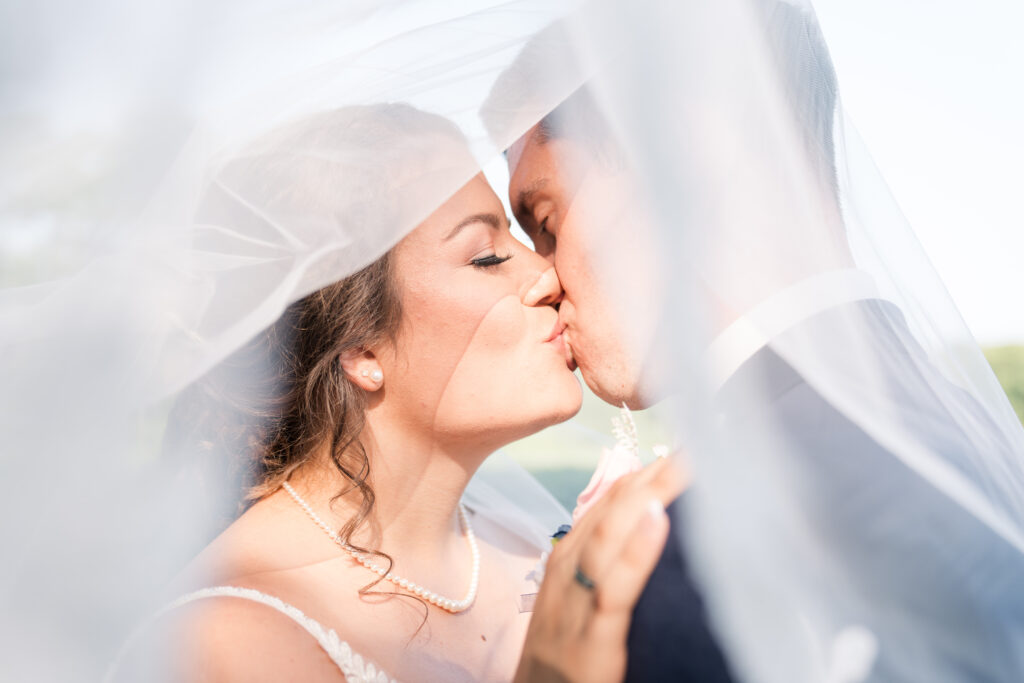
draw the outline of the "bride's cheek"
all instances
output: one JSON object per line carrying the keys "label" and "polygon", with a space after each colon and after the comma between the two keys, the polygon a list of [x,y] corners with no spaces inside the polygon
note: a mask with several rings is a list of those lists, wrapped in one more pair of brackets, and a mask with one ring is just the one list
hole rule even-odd
{"label": "bride's cheek", "polygon": [[496,415],[505,415],[510,403],[520,402],[521,398],[518,388],[525,378],[523,364],[519,356],[527,325],[517,297],[505,296],[499,299],[482,302],[462,302],[462,316],[459,322],[460,341],[444,352],[454,355],[452,373],[446,377],[437,408],[438,421],[457,429],[470,428],[483,422],[492,423]]}
{"label": "bride's cheek", "polygon": [[522,310],[522,306],[517,297],[509,295],[494,301],[479,320],[470,343],[470,350],[481,361],[508,363],[507,352],[520,346],[526,333],[526,321]]}
{"label": "bride's cheek", "polygon": [[521,304],[516,296],[505,296],[491,301],[487,305],[469,325],[468,333],[469,338],[459,363],[458,375],[470,382],[479,383],[486,377],[489,385],[488,394],[495,395],[515,379],[515,373],[521,372],[521,362],[517,357],[518,351],[522,346],[527,328]]}

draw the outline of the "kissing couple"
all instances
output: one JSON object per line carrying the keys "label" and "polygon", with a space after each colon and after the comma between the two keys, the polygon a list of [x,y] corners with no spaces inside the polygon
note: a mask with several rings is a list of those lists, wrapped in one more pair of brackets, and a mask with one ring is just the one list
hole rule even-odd
{"label": "kissing couple", "polygon": [[[575,415],[583,400],[576,365],[589,385],[611,404],[645,405],[640,374],[597,283],[597,273],[576,233],[587,229],[572,212],[573,192],[562,183],[553,147],[576,144],[558,137],[550,116],[529,130],[508,152],[513,210],[536,249],[515,238],[501,201],[481,173],[474,176],[386,253],[365,267],[289,305],[280,318],[180,397],[168,423],[180,442],[213,444],[211,453],[247,453],[251,504],[197,558],[179,581],[195,587],[159,620],[176,635],[178,675],[188,680],[522,680],[621,680],[625,674],[632,612],[669,535],[668,505],[681,493],[685,478],[675,462],[665,459],[620,479],[552,549],[550,537],[569,516],[524,472],[500,472],[523,483],[472,481],[484,461],[501,447]],[[447,158],[464,153],[460,134],[448,121],[399,103],[337,110],[275,133],[274,145],[226,164],[202,204],[214,216],[250,213],[250,187],[275,188],[270,215],[299,211],[337,216],[336,198],[397,177],[420,159],[407,157],[403,143],[421,155],[426,140]],[[381,146],[380,135],[397,153],[385,169],[324,169],[322,158],[370,155]],[[664,566],[686,588],[676,538]],[[724,662],[703,626],[697,633],[718,666]],[[541,587],[528,577],[549,549]],[[283,154],[280,146],[317,150],[314,157]],[[691,587],[688,611],[701,609]],[[353,176],[360,187],[344,188]]]}
{"label": "kissing couple", "polygon": [[[1008,680],[1021,671],[1024,557],[1023,438],[973,343],[951,335],[941,296],[919,303],[929,272],[883,204],[844,125],[831,61],[809,3],[793,0],[720,0],[713,3],[582,2],[582,9],[514,0],[463,14],[431,2],[385,3],[359,20],[370,29],[391,15],[387,38],[321,65],[240,104],[187,142],[137,229],[121,235],[123,249],[77,279],[52,328],[29,326],[26,368],[49,367],[50,348],[33,337],[55,329],[87,352],[63,390],[72,409],[49,439],[85,453],[160,430],[163,461],[187,467],[188,493],[108,509],[212,528],[110,669],[109,680],[300,681],[732,681]],[[531,476],[500,453],[503,447],[577,415],[584,395],[575,370],[594,394],[613,406],[671,405],[682,450],[618,477],[574,519]],[[158,429],[133,431],[114,419],[141,398],[162,407]],[[323,43],[281,52],[286,62],[338,44],[328,29]],[[165,534],[141,547],[167,567]],[[508,176],[499,196],[482,171]],[[528,240],[517,239],[504,199]],[[135,577],[111,560],[112,576]]]}
{"label": "kissing couple", "polygon": [[[279,318],[178,396],[167,425],[171,450],[203,448],[212,456],[237,462],[247,484],[244,509],[177,579],[181,594],[140,637],[176,643],[169,671],[185,680],[623,680],[628,662],[637,681],[687,671],[705,680],[730,680],[721,654],[704,623],[701,602],[686,573],[677,536],[670,534],[670,512],[687,479],[680,463],[668,457],[622,477],[565,533],[569,515],[527,474],[508,461],[477,477],[483,463],[503,446],[576,415],[583,398],[576,367],[590,388],[610,404],[643,408],[655,398],[639,360],[658,352],[626,336],[588,244],[608,223],[592,224],[587,216],[620,214],[634,187],[618,165],[600,161],[614,141],[602,139],[600,151],[577,137],[587,120],[574,121],[578,110],[595,106],[583,86],[506,149],[511,209],[533,248],[516,239],[501,200],[479,171],[373,262],[289,304]],[[367,198],[418,194],[415,182],[435,181],[438,166],[473,164],[466,139],[448,120],[401,103],[338,108],[270,132],[227,160],[219,160],[198,205],[196,224],[223,226],[248,237],[276,216],[307,215],[310,226],[345,218]],[[117,666],[125,673],[152,660],[147,646],[133,643]],[[636,628],[660,632],[631,656],[626,645],[639,600]],[[664,658],[680,632],[688,656]],[[648,582],[654,568],[667,593]],[[680,628],[653,628],[667,618]]]}

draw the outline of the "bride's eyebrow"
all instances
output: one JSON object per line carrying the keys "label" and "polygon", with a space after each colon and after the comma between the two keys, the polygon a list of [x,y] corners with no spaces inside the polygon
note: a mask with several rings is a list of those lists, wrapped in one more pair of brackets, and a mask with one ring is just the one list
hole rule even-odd
{"label": "bride's eyebrow", "polygon": [[510,220],[495,213],[479,213],[467,217],[460,221],[441,241],[446,242],[452,239],[464,228],[471,224],[481,222],[490,225],[492,228],[497,229],[510,226]]}

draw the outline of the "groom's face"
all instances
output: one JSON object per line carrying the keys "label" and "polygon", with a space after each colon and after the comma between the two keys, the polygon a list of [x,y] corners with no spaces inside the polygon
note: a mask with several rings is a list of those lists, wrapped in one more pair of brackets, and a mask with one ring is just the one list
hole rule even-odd
{"label": "groom's face", "polygon": [[566,292],[559,311],[561,321],[567,325],[565,338],[587,384],[599,397],[612,404],[626,403],[632,408],[644,407],[652,397],[643,395],[641,379],[643,364],[656,324],[649,312],[656,309],[650,297],[658,290],[652,279],[658,268],[652,267],[651,254],[656,250],[644,240],[647,233],[640,225],[647,214],[637,206],[636,194],[615,165],[598,161],[582,142],[573,139],[547,138],[534,127],[509,150],[510,183],[509,192],[513,212],[538,253],[554,265]]}

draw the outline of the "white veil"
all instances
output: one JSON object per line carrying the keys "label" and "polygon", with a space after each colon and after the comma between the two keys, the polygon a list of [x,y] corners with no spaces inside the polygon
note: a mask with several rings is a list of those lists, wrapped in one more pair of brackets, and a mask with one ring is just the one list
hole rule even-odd
{"label": "white veil", "polygon": [[[8,84],[4,115],[38,150],[14,137],[4,142],[31,164],[4,163],[10,195],[4,215],[6,284],[0,309],[2,469],[10,494],[5,497],[0,582],[5,600],[0,634],[6,673],[18,680],[97,679],[133,626],[170,599],[164,586],[237,512],[240,474],[231,462],[184,448],[161,455],[168,409],[179,392],[272,323],[288,304],[365,266],[394,245],[525,130],[516,119],[496,138],[483,126],[478,109],[495,81],[529,37],[565,10],[559,3],[530,1],[449,3],[430,0],[398,3],[221,3],[200,9],[182,4],[176,13],[111,4],[94,6],[95,29],[73,23],[13,24],[50,45],[25,79]],[[496,516],[542,550],[566,512],[522,472],[500,459],[488,464],[467,494],[467,504]],[[107,97],[94,106],[62,110],[83,89],[62,59],[64,39],[85,54],[79,77]],[[568,67],[554,77],[534,120],[583,80]],[[30,240],[52,223],[53,241],[18,251],[17,237]],[[266,174],[239,172],[239,161],[263,159]],[[36,183],[30,173],[64,161],[70,169],[46,174]],[[73,192],[92,192],[95,206],[75,206]],[[132,69],[112,68],[137,56]],[[119,28],[108,43],[105,25]]]}
{"label": "white veil", "polygon": [[[606,295],[653,387],[676,395],[678,429],[696,470],[680,516],[696,579],[706,597],[711,623],[738,678],[752,681],[1015,680],[1023,669],[1024,430],[843,111],[831,61],[810,3],[767,0],[708,2],[593,3],[558,27],[575,59],[594,71],[546,136],[572,139],[559,163],[584,179],[562,222],[586,216],[587,248],[602,270]],[[615,197],[587,195],[593,174],[615,174],[628,190]],[[534,52],[514,82],[529,83]]]}
{"label": "white veil", "polygon": [[[204,458],[157,458],[167,407],[174,395],[271,323],[289,303],[373,261],[581,85],[617,151],[630,200],[593,216],[592,245],[611,302],[650,379],[677,398],[676,425],[697,472],[681,520],[712,625],[738,678],[751,681],[1012,680],[1024,667],[1024,431],[841,109],[829,60],[809,3],[752,0],[658,2],[424,1],[298,4],[269,1],[164,10],[96,6],[92,26],[75,21],[37,32],[52,47],[23,78],[4,85],[2,115],[11,123],[4,166],[5,291],[0,292],[0,417],[4,481],[1,652],[11,677],[41,680],[97,677],[132,624],[164,602],[159,590],[233,510],[231,471]],[[372,168],[381,174],[336,196],[328,224],[264,187],[232,184],[231,159],[260,150],[308,157],[328,168]],[[398,102],[444,118],[459,135],[374,126],[346,145],[313,145],[281,136],[289,124],[330,110]],[[194,218],[211,184],[252,213],[241,224]],[[63,40],[97,58],[76,74],[59,69]],[[82,104],[84,82],[115,112]],[[28,46],[6,39],[5,68]],[[33,229],[53,236],[49,253],[32,244]],[[74,194],[45,181],[71,178]]]}
{"label": "white veil", "polygon": [[[679,401],[678,422],[696,473],[681,516],[695,574],[706,598],[712,625],[738,678],[751,681],[1016,680],[1024,669],[1024,432],[987,364],[842,110],[831,62],[809,2],[729,1],[607,4],[588,14],[589,24],[566,22],[581,51],[594,55],[614,44],[614,58],[587,83],[589,94],[625,154],[636,190],[621,211],[607,212],[608,229],[592,228],[606,243],[606,273],[620,275],[608,291],[627,329],[653,338],[654,377],[670,376]],[[622,244],[653,239],[660,257],[630,271]],[[665,293],[658,325],[651,325],[652,284]],[[647,211],[656,225],[654,238],[644,235]]]}

